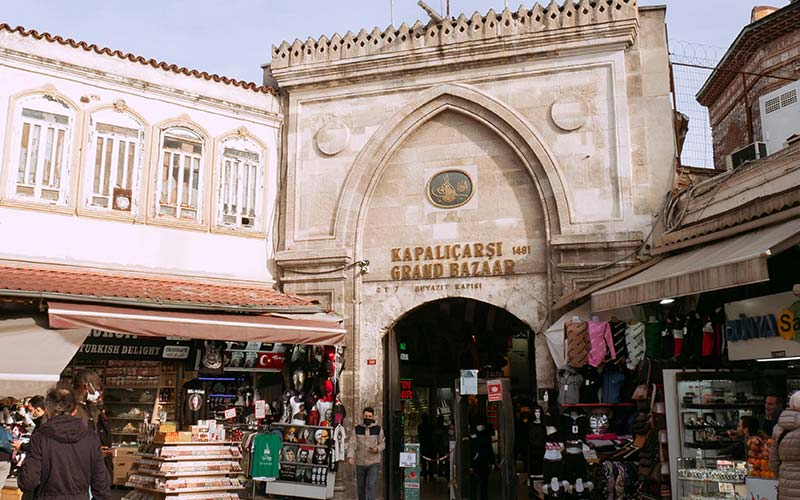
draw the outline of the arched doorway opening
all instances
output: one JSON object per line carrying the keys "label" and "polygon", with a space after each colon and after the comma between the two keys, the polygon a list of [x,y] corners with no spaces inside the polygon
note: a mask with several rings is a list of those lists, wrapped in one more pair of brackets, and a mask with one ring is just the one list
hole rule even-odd
{"label": "arched doorway opening", "polygon": [[[401,491],[409,486],[409,472],[417,476],[420,500],[446,500],[451,498],[451,487],[458,498],[468,498],[470,488],[480,489],[480,479],[470,475],[469,470],[476,447],[476,431],[481,424],[491,431],[492,451],[501,470],[488,476],[489,497],[504,500],[512,496],[516,458],[524,454],[514,439],[514,417],[521,406],[531,401],[536,389],[535,363],[533,337],[528,326],[505,309],[470,298],[446,298],[424,304],[406,314],[395,323],[384,338],[385,398],[387,441],[387,499],[401,498]],[[399,466],[399,453],[415,443],[421,447],[416,472]],[[501,394],[499,401],[489,401],[487,381],[501,381]],[[462,382],[461,375],[470,375],[466,381]]]}

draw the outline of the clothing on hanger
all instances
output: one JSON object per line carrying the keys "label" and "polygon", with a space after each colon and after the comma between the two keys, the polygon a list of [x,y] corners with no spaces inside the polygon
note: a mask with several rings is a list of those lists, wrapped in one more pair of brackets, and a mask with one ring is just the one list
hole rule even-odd
{"label": "clothing on hanger", "polygon": [[651,317],[645,325],[645,337],[646,357],[653,359],[657,359],[661,357],[662,349],[661,350],[662,344],[661,335],[663,328],[662,324],[652,317]]}
{"label": "clothing on hanger", "polygon": [[616,359],[616,353],[609,323],[604,321],[597,321],[593,320],[588,322],[588,332],[591,346],[588,357],[590,365],[596,367],[608,359],[607,356],[610,351],[611,359]]}
{"label": "clothing on hanger", "polygon": [[565,349],[567,363],[574,368],[579,368],[588,363],[590,346],[591,348],[588,332],[588,323],[584,321],[576,321],[574,317],[573,320],[566,321],[564,325],[565,331],[566,351]]}
{"label": "clothing on hanger", "polygon": [[627,323],[616,319],[617,318],[612,318],[609,322],[613,341],[614,349],[618,360],[627,359],[628,355],[626,340],[626,335]]}
{"label": "clothing on hanger", "polygon": [[645,333],[645,324],[638,322],[630,322],[626,324],[625,339],[627,354],[626,365],[628,369],[635,370],[645,355],[646,350]]}

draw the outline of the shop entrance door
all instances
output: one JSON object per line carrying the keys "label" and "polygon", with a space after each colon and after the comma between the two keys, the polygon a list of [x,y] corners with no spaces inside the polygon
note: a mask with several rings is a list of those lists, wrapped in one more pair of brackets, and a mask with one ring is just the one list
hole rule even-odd
{"label": "shop entrance door", "polygon": [[498,401],[489,401],[487,379],[478,379],[478,395],[462,395],[460,391],[460,380],[455,381],[455,407],[454,411],[456,435],[455,464],[456,473],[455,484],[455,499],[460,500],[470,499],[470,489],[478,486],[470,475],[470,466],[472,455],[470,451],[470,436],[474,434],[474,423],[485,417],[494,429],[493,441],[495,456],[500,468],[499,472],[491,472],[489,482],[489,498],[495,500],[511,500],[515,498],[514,488],[516,484],[514,454],[514,414],[511,393],[511,384],[508,378],[499,379],[502,398]]}

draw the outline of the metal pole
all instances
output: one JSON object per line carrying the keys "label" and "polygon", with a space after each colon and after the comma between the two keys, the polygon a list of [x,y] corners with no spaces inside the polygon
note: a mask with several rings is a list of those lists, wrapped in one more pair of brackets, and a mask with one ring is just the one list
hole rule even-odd
{"label": "metal pole", "polygon": [[393,26],[394,26],[393,14],[393,10],[394,0],[389,0],[390,12],[390,25]]}
{"label": "metal pole", "polygon": [[450,18],[450,0],[446,0],[446,17]]}

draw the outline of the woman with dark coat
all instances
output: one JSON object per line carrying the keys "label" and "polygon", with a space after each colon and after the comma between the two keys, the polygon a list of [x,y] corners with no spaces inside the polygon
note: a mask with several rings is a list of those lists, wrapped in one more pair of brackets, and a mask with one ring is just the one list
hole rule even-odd
{"label": "woman with dark coat", "polygon": [[43,424],[37,433],[32,436],[28,455],[18,478],[18,486],[26,493],[35,493],[36,498],[44,500],[88,500],[90,491],[93,499],[106,500],[110,498],[110,478],[104,462],[100,441],[96,433],[90,431],[81,419],[75,416],[76,400],[71,390],[62,388],[49,390],[46,399],[46,410],[49,420]]}

